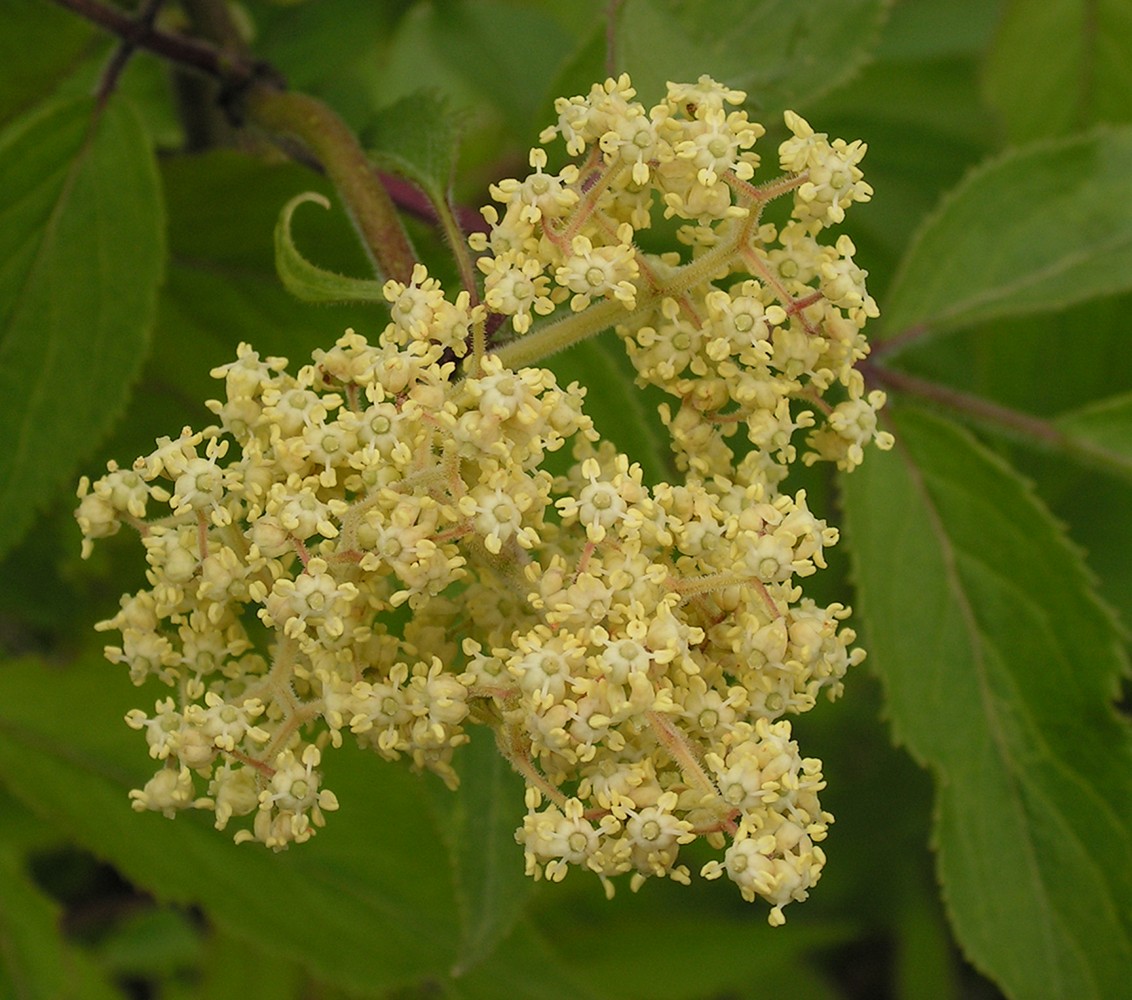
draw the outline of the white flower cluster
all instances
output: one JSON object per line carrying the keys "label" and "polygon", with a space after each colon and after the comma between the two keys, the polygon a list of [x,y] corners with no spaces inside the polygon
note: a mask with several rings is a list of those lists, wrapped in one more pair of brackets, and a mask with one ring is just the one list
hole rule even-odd
{"label": "white flower cluster", "polygon": [[[106,653],[139,683],[154,676],[177,692],[126,719],[145,736],[158,773],[131,797],[139,810],[212,809],[219,829],[236,819],[237,837],[279,849],[309,838],[339,803],[321,781],[320,755],[350,736],[389,760],[403,757],[457,785],[451,757],[472,722],[493,727],[499,747],[527,783],[527,816],[518,832],[532,876],[559,880],[573,864],[610,877],[689,879],[679,848],[700,836],[725,853],[701,869],[708,879],[727,873],[746,898],[770,901],[772,924],[819,879],[829,815],[820,808],[821,762],[801,756],[786,718],[839,693],[844,672],[862,658],[842,605],[818,606],[798,584],[820,568],[838,533],[810,511],[804,491],[781,492],[797,429],[809,428],[806,456],[854,466],[866,442],[891,443],[875,426],[880,394],[866,395],[853,363],[868,351],[859,329],[875,311],[846,237],[826,247],[815,236],[869,193],[856,166],[864,147],[825,140],[794,115],[781,155],[787,176],[752,187],[760,127],[731,110],[743,97],[701,77],[646,113],[623,76],[559,104],[556,128],[580,163],[548,175],[545,152],[532,153],[532,175],[492,189],[505,210],[485,209],[493,228],[480,242],[483,304],[462,293],[452,302],[420,266],[409,285],[387,284],[392,319],[374,345],[351,331],[296,373],[242,344],[236,361],[212,373],[225,382],[215,426],[159,440],[155,452],[79,488],[84,549],[128,523],[142,535],[150,586],[123,599],[118,615],[98,627],[122,634]],[[516,359],[616,324],[641,377],[680,399],[665,414],[682,474],[678,482],[645,484],[640,467],[599,437],[583,410],[584,389]],[[654,205],[683,220],[679,249],[654,256],[637,249],[634,234],[649,225]],[[785,193],[794,196],[793,220],[780,232],[758,219],[763,204]],[[492,313],[508,318],[516,340],[482,352]],[[570,441],[574,464],[555,477],[543,461]],[[728,440],[744,425],[747,439],[739,460]]]}
{"label": "white flower cluster", "polygon": [[[823,228],[842,222],[847,208],[872,196],[858,166],[866,146],[826,138],[791,111],[784,117],[793,137],[780,145],[779,160],[785,174],[759,186],[751,183],[760,159],[751,149],[765,129],[734,109],[746,96],[703,77],[694,85],[670,85],[666,100],[648,111],[636,101],[627,75],[593,87],[588,95],[557,101],[558,124],[542,133],[544,143],[559,135],[581,163],[547,175],[545,150],[531,151],[532,175],[491,188],[502,209],[484,209],[491,232],[473,239],[485,279],[485,301],[492,310],[506,314],[520,335],[566,300],[575,311],[603,299],[614,308],[596,312],[594,330],[617,324],[642,383],[656,384],[679,401],[664,412],[681,469],[701,478],[735,474],[736,456],[726,440],[745,427],[750,444],[737,472],[744,482],[778,483],[797,454],[791,438],[797,429],[808,428],[804,460],[830,459],[847,471],[861,462],[866,443],[891,446],[891,436],[877,429],[876,413],[885,401],[883,392],[868,392],[854,364],[869,352],[861,329],[879,311],[865,288],[866,273],[853,263],[854,244],[843,234],[830,245],[818,241]],[[639,250],[636,236],[651,226],[657,213],[678,220],[677,247],[658,254]],[[574,324],[569,316],[542,327],[537,339],[555,347],[567,343]],[[780,227],[761,219],[764,206],[783,195],[793,198],[789,221]]]}

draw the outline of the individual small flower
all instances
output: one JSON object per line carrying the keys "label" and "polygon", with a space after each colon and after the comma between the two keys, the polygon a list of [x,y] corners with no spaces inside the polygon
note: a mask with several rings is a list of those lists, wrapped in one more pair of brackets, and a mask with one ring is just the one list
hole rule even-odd
{"label": "individual small flower", "polygon": [[631,180],[634,185],[645,185],[649,179],[651,170],[650,163],[661,155],[661,141],[657,132],[656,123],[646,115],[643,108],[631,105],[624,116],[611,122],[611,128],[600,137],[599,143],[608,163],[622,162],[631,166]]}
{"label": "individual small flower", "polygon": [[133,808],[138,811],[160,811],[168,818],[172,818],[180,810],[191,807],[194,803],[194,787],[189,769],[184,766],[178,767],[167,767],[160,770],[146,784],[143,789],[131,791],[129,797]]}
{"label": "individual small flower", "polygon": [[558,124],[543,130],[539,140],[544,143],[550,142],[556,134],[560,134],[566,142],[569,153],[574,156],[580,155],[588,145],[596,142],[633,106],[631,102],[636,93],[627,74],[622,74],[617,79],[609,78],[600,84],[594,84],[587,96],[555,99],[555,111],[558,116]]}
{"label": "individual small flower", "polygon": [[351,605],[359,593],[354,584],[336,579],[325,560],[318,558],[309,561],[302,573],[293,580],[285,578],[277,580],[259,615],[268,626],[280,626],[287,637],[296,638],[307,634],[312,628],[328,638],[336,639],[344,634],[346,621],[351,611]]}
{"label": "individual small flower", "polygon": [[816,458],[805,457],[809,463],[818,457],[836,462],[840,469],[850,471],[863,461],[865,445],[871,442],[884,451],[893,447],[894,439],[890,432],[878,430],[877,413],[885,401],[885,394],[880,390],[874,390],[866,397],[847,400],[837,405],[830,414],[825,425],[811,433],[809,443]]}
{"label": "individual small flower", "polygon": [[540,521],[548,500],[549,476],[536,479],[523,474],[509,475],[499,470],[486,481],[478,485],[460,501],[459,508],[472,519],[474,530],[483,537],[485,548],[494,555],[499,555],[504,545],[512,539],[525,549],[533,548],[539,541],[538,531],[529,522]]}
{"label": "individual small flower", "polygon": [[486,306],[495,312],[512,317],[512,325],[517,333],[525,333],[530,327],[535,315],[547,315],[553,311],[555,305],[549,294],[550,279],[542,271],[542,267],[538,259],[530,258],[520,263],[514,258],[498,258],[494,258],[498,266],[488,271],[485,282],[484,299]]}
{"label": "individual small flower", "polygon": [[[197,457],[188,460],[175,482],[173,493],[169,501],[170,507],[176,512],[181,508],[206,511],[218,516],[221,509],[219,503],[223,490],[222,473],[217,466],[217,460],[224,457],[228,449],[228,442],[214,438],[207,443],[206,458]],[[226,519],[221,515],[218,524],[226,523]]]}
{"label": "individual small flower", "polygon": [[762,127],[748,122],[745,114],[735,112],[729,115],[720,108],[702,108],[698,109],[699,128],[685,130],[683,138],[673,144],[674,154],[695,168],[697,181],[705,187],[712,187],[729,171],[740,180],[749,180],[754,174],[757,158],[743,155],[743,150],[750,148],[764,131]]}
{"label": "individual small flower", "polygon": [[640,274],[632,245],[594,246],[588,237],[578,234],[571,243],[572,254],[555,272],[556,283],[572,291],[571,308],[575,311],[585,310],[594,298],[613,297],[630,309],[634,306],[637,290],[633,280]]}
{"label": "individual small flower", "polygon": [[585,483],[576,497],[564,497],[557,502],[559,511],[566,523],[576,521],[585,526],[587,537],[593,543],[601,542],[616,524],[628,521],[631,505],[645,500],[646,493],[641,483],[640,467],[630,468],[624,456],[619,456],[617,471],[611,479],[602,478],[601,466],[595,457],[586,459],[580,470]]}
{"label": "individual small flower", "polygon": [[511,179],[501,181],[490,189],[493,198],[509,206],[517,205],[520,218],[529,223],[538,223],[545,219],[551,220],[560,218],[576,205],[580,196],[573,186],[578,179],[579,173],[577,166],[569,165],[557,176],[544,173],[548,158],[544,149],[535,148],[530,151],[529,162],[534,171],[522,182]]}

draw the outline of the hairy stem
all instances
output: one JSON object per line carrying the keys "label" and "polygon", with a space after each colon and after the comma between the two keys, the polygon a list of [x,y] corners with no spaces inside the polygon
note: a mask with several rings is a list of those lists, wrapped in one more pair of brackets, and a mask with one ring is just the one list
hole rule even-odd
{"label": "hairy stem", "polygon": [[689,785],[702,793],[704,803],[719,799],[719,792],[703,768],[692,749],[687,736],[664,715],[655,711],[648,711],[645,715],[654,734],[676,764]]}
{"label": "hairy stem", "polygon": [[514,369],[535,363],[651,308],[666,297],[678,298],[691,288],[714,277],[728,267],[739,247],[744,244],[749,234],[748,224],[739,228],[737,236],[723,242],[703,255],[687,263],[673,274],[664,284],[654,288],[638,287],[638,297],[632,311],[617,299],[606,299],[583,310],[546,325],[507,344],[495,352],[505,366]]}
{"label": "hairy stem", "polygon": [[340,196],[379,275],[409,284],[416,259],[389,195],[381,184],[378,175],[351,130],[327,105],[304,94],[263,85],[253,85],[246,89],[243,104],[249,121],[277,135],[295,137],[316,157]]}

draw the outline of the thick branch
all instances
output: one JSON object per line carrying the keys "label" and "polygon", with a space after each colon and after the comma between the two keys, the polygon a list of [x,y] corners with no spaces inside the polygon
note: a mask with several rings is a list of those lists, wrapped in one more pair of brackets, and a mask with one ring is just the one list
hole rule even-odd
{"label": "thick branch", "polygon": [[96,0],[54,0],[60,5],[78,14],[134,47],[144,49],[180,65],[219,79],[232,87],[245,85],[257,77],[265,75],[266,65],[232,57],[211,45],[189,37],[165,32],[142,20],[135,20],[120,10]]}
{"label": "thick branch", "polygon": [[311,97],[282,89],[280,77],[267,64],[247,59],[196,39],[159,30],[142,21],[136,21],[98,0],[54,0],[135,47],[148,50],[172,62],[216,78],[223,84],[231,110],[278,138],[297,138],[322,166],[343,201],[378,274],[408,283],[416,259],[391,199],[353,133],[328,106]]}
{"label": "thick branch", "polygon": [[[123,40],[113,54],[103,73],[96,96],[99,107],[104,105],[116,87],[120,76],[135,50],[135,46],[130,40]],[[140,29],[147,30],[151,28],[164,0],[145,0],[137,16],[137,23]]]}

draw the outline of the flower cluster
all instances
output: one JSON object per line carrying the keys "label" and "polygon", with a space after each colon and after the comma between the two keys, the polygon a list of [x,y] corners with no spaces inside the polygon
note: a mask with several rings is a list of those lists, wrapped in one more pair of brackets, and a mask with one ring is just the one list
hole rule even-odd
{"label": "flower cluster", "polygon": [[[822,607],[804,595],[799,582],[822,567],[838,532],[810,510],[804,491],[782,491],[798,430],[806,430],[803,459],[855,467],[867,442],[892,443],[875,425],[882,394],[867,392],[854,364],[868,352],[860,329],[876,312],[847,236],[825,244],[817,236],[870,194],[857,166],[865,147],[826,139],[792,113],[779,156],[785,175],[755,187],[757,125],[736,109],[744,96],[706,79],[670,87],[666,101],[646,112],[624,76],[557,104],[558,122],[542,139],[563,138],[574,162],[550,174],[545,150],[532,151],[530,176],[493,186],[488,233],[473,242],[484,279],[482,303],[467,289],[452,301],[421,266],[408,284],[387,283],[391,320],[374,343],[351,331],[297,372],[243,344],[236,360],[212,373],[225,383],[214,426],[158,440],[154,452],[79,488],[84,549],[127,523],[142,535],[150,583],[98,627],[121,633],[106,655],[139,683],[155,677],[177,693],[126,717],[145,737],[158,773],[131,797],[138,810],[212,809],[218,826],[276,849],[309,839],[338,803],[319,773],[321,754],[350,738],[391,761],[403,757],[457,785],[452,759],[472,723],[493,727],[500,750],[527,782],[526,817],[517,833],[531,876],[560,880],[572,864],[640,886],[649,876],[689,880],[679,849],[699,837],[724,852],[700,874],[733,879],[746,899],[768,900],[772,924],[819,879],[829,814],[820,808],[821,762],[801,756],[787,719],[840,692],[845,671],[863,658],[840,603]],[[536,362],[552,350],[608,328],[616,328],[642,381],[662,387],[675,401],[662,409],[680,474],[670,483],[645,483],[640,466],[599,437],[583,409],[584,387],[562,384]],[[648,254],[637,243],[658,212],[679,220],[674,248]],[[764,204],[788,195],[794,206],[781,230],[759,218]],[[570,459],[550,472],[545,459],[568,445]]]}

